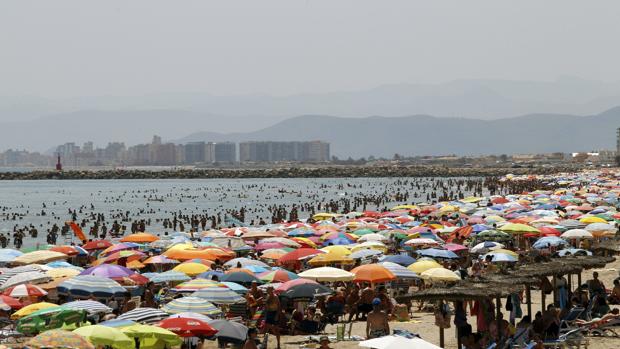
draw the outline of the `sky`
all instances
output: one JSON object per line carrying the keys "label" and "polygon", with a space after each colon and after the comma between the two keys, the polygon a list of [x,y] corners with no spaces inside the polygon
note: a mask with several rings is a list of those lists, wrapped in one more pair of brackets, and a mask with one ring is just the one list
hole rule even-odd
{"label": "sky", "polygon": [[616,43],[620,34],[620,1],[532,0],[509,1],[491,0],[375,0],[182,0],[107,0],[103,1],[59,0],[50,1],[9,0],[0,2],[0,96],[35,96],[49,98],[110,95],[126,96],[185,91],[224,95],[258,94],[281,95],[364,89],[386,84],[411,83],[433,83],[466,78],[552,80],[565,75],[604,81],[620,81],[620,46]]}

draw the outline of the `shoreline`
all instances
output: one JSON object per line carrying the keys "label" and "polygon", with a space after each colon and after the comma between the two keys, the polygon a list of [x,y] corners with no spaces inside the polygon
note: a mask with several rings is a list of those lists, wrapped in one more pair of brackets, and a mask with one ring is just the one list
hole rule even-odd
{"label": "shoreline", "polygon": [[134,179],[218,179],[261,178],[346,178],[401,177],[490,177],[503,176],[508,174],[521,175],[546,175],[564,172],[576,172],[581,169],[571,166],[538,167],[530,168],[507,168],[503,167],[483,168],[419,166],[394,165],[396,166],[335,166],[313,167],[265,168],[240,169],[236,168],[218,169],[190,169],[152,170],[125,170],[121,169],[113,170],[69,170],[60,172],[53,170],[49,170],[26,172],[0,172],[0,181],[21,180],[79,180]]}

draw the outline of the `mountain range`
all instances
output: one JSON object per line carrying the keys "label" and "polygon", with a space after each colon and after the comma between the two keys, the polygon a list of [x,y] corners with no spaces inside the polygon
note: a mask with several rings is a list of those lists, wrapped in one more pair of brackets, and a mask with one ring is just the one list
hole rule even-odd
{"label": "mountain range", "polygon": [[615,107],[597,115],[583,116],[556,114],[534,114],[497,120],[479,120],[460,118],[441,118],[425,115],[419,115],[404,117],[380,117],[348,118],[329,116],[309,115],[292,118],[255,132],[226,134],[207,132],[195,133],[174,142],[181,143],[196,141],[232,141],[236,142],[270,140],[282,141],[299,140],[322,140],[330,142],[332,154],[341,157],[366,157],[372,155],[378,157],[390,157],[397,153],[404,155],[431,155],[446,154],[469,155],[589,151],[615,148],[616,129],[620,127],[620,107]]}

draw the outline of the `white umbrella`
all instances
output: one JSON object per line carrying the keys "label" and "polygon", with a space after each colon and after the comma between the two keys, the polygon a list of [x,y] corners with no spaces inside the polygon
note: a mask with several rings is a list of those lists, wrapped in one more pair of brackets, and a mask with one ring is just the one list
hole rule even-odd
{"label": "white umbrella", "polygon": [[358,242],[373,241],[379,241],[381,242],[386,241],[389,239],[388,238],[382,235],[375,233],[370,233],[372,234],[368,234],[361,237],[357,240]]}
{"label": "white umbrella", "polygon": [[299,277],[314,280],[320,282],[350,281],[354,279],[355,275],[349,272],[342,269],[331,267],[321,267],[317,268],[310,269],[298,274]]}
{"label": "white umbrella", "polygon": [[441,349],[440,347],[433,344],[425,341],[420,338],[416,337],[412,338],[407,338],[402,336],[394,335],[390,335],[360,342],[359,346],[377,349],[400,349],[404,348],[421,349]]}
{"label": "white umbrella", "polygon": [[560,238],[571,239],[592,239],[593,237],[592,233],[584,229],[571,229],[561,234]]}
{"label": "white umbrella", "polygon": [[23,284],[30,283],[34,284],[48,282],[52,280],[52,278],[42,272],[38,271],[30,271],[32,272],[27,272],[15,275],[11,277],[3,283],[0,289],[4,289],[8,288],[12,286]]}

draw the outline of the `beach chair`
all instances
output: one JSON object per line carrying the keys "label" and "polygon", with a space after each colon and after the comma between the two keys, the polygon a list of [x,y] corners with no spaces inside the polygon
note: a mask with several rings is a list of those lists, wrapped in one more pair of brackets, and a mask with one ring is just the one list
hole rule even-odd
{"label": "beach chair", "polygon": [[590,328],[588,331],[589,335],[595,336],[608,337],[620,337],[617,331],[620,327],[620,319],[614,319],[595,327]]}
{"label": "beach chair", "polygon": [[583,346],[585,349],[589,343],[587,338],[583,334],[581,328],[577,328],[563,334],[559,336],[559,338],[555,340],[545,340],[543,343],[545,348],[556,348],[561,349],[576,348],[580,348]]}
{"label": "beach chair", "polygon": [[582,314],[586,309],[582,307],[575,307],[570,310],[570,312],[561,320],[559,328],[559,334],[561,335],[575,329],[579,327],[576,323],[576,320],[579,319]]}

